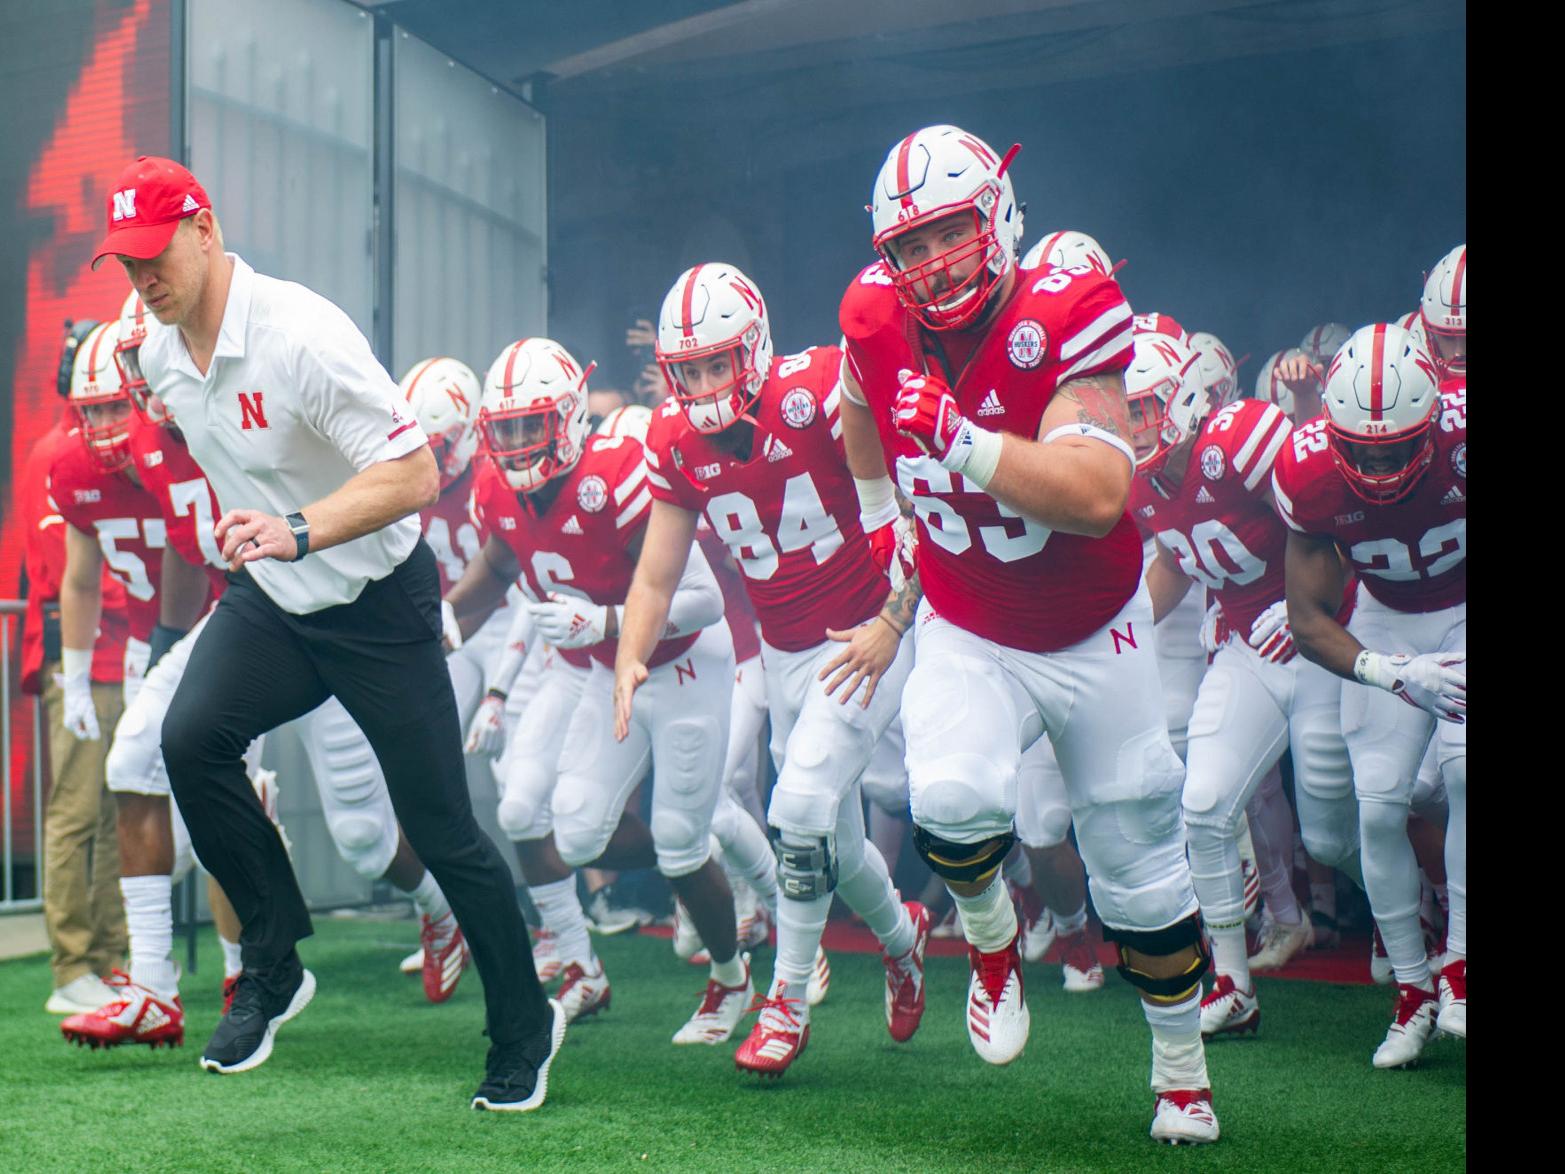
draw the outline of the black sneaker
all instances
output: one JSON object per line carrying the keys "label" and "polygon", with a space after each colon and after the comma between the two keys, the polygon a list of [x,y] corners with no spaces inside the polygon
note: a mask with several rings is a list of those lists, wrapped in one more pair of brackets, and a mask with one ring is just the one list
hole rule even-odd
{"label": "black sneaker", "polygon": [[647,911],[617,904],[613,883],[601,887],[590,895],[583,908],[590,928],[593,932],[606,936],[622,933],[652,923],[654,917]]}
{"label": "black sneaker", "polygon": [[200,1063],[206,1071],[224,1074],[232,1074],[256,1068],[270,1057],[277,1028],[299,1014],[311,1000],[316,990],[314,975],[302,966],[295,952],[288,959],[272,967],[244,971],[239,975],[231,1006],[219,1023],[203,1052]]}
{"label": "black sneaker", "polygon": [[549,1069],[560,1048],[566,1029],[566,1015],[560,1003],[552,998],[547,1000],[553,1020],[545,1034],[518,1045],[491,1045],[486,1062],[486,1078],[474,1095],[471,1104],[474,1110],[515,1111],[531,1111],[541,1106],[546,1097]]}

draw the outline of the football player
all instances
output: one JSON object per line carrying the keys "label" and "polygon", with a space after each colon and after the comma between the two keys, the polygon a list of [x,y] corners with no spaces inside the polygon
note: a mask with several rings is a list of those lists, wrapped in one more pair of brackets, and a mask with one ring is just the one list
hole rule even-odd
{"label": "football player", "polygon": [[[711,855],[711,824],[720,794],[734,671],[732,640],[722,616],[722,595],[703,556],[692,551],[661,639],[648,661],[649,676],[631,729],[611,738],[614,655],[625,597],[653,508],[642,444],[632,435],[588,437],[585,370],[555,341],[536,337],[507,345],[488,370],[479,419],[485,462],[474,491],[476,515],[487,534],[480,554],[446,600],[464,636],[477,629],[512,583],[521,580],[536,634],[587,673],[558,747],[557,781],[550,776],[548,756],[527,779],[508,778],[501,814],[537,850],[522,858],[531,891],[543,897],[539,912],[556,932],[562,958],[569,959],[559,996],[562,1003],[582,984],[578,1016],[608,1004],[609,988],[601,963],[593,956],[574,889],[571,870],[597,861],[610,868],[657,867],[670,881],[711,953],[711,975],[697,1012],[673,1037],[677,1045],[725,1041],[754,997],[747,956],[738,953],[732,894],[721,867]],[[655,766],[650,829],[624,807],[651,762]]]}
{"label": "football player", "polygon": [[[734,1056],[738,1068],[777,1077],[802,1053],[810,1036],[810,1013],[806,993],[835,891],[863,919],[882,944],[887,1028],[899,1043],[916,1033],[924,1008],[923,961],[930,920],[922,905],[899,902],[881,853],[866,839],[860,782],[878,741],[895,719],[901,688],[912,660],[892,622],[877,618],[890,589],[887,577],[870,556],[841,442],[838,347],[817,347],[775,359],[764,297],[751,280],[729,263],[704,263],[683,272],[665,296],[659,317],[656,357],[672,393],[654,417],[647,443],[647,469],[655,503],[628,602],[616,670],[616,724],[628,727],[648,655],[662,627],[702,514],[736,560],[762,628],[772,754],[779,773],[767,813],[780,891],[776,971],[757,1022]],[[826,673],[842,639],[865,624],[896,654],[878,682],[863,686],[850,673]],[[900,516],[888,492],[888,513]]]}
{"label": "football player", "polygon": [[1451,250],[1428,274],[1419,311],[1421,335],[1442,379],[1460,378],[1465,382],[1466,367],[1465,328],[1466,261],[1464,243]]}
{"label": "football player", "polygon": [[[1356,871],[1357,829],[1347,753],[1338,730],[1339,680],[1321,668],[1297,658],[1287,629],[1283,561],[1287,533],[1271,503],[1270,472],[1292,435],[1291,425],[1278,406],[1244,398],[1216,411],[1193,354],[1173,339],[1138,334],[1127,382],[1131,399],[1149,401],[1138,416],[1149,423],[1134,439],[1141,473],[1132,492],[1133,507],[1155,538],[1157,554],[1147,574],[1155,617],[1171,609],[1195,581],[1212,592],[1233,635],[1222,641],[1198,692],[1190,727],[1183,804],[1194,884],[1212,942],[1217,980],[1201,1006],[1202,1034],[1255,1031],[1261,1012],[1248,966],[1238,837],[1240,820],[1265,775],[1292,746],[1300,817],[1311,852],[1320,860]],[[1293,902],[1273,914],[1291,935],[1291,951],[1303,948],[1310,925]]]}
{"label": "football player", "polygon": [[[841,407],[849,463],[871,518],[892,495],[890,473],[915,508],[918,572],[882,629],[917,623],[915,661],[902,702],[916,847],[956,898],[969,948],[968,1038],[985,1061],[1006,1064],[1019,1054],[1029,1034],[1014,907],[998,873],[1015,840],[1016,780],[1021,753],[1039,737],[1050,737],[1063,773],[1095,907],[1121,955],[1120,973],[1139,990],[1153,1036],[1154,1138],[1173,1142],[1217,1140],[1200,1026],[1200,979],[1209,965],[1187,861],[1178,803],[1184,770],[1169,740],[1151,635],[1152,607],[1142,584],[1142,544],[1125,508],[1134,469],[1122,375],[1131,353],[1132,313],[1117,285],[1091,267],[1018,272],[1021,214],[1003,156],[954,125],[918,130],[892,147],[875,181],[871,209],[878,260],[852,281],[838,313],[846,340]],[[849,645],[849,664],[886,667],[868,648]],[[876,530],[871,545],[895,548]]]}
{"label": "football player", "polygon": [[1072,230],[1062,230],[1046,234],[1024,254],[1019,264],[1021,270],[1070,268],[1085,264],[1105,275],[1111,276],[1120,266],[1112,263],[1107,253],[1095,239],[1088,234]]}
{"label": "football player", "polygon": [[[1326,416],[1299,429],[1276,463],[1272,484],[1280,514],[1291,528],[1286,557],[1288,621],[1300,652],[1348,681],[1342,690],[1341,721],[1350,754],[1358,802],[1365,887],[1399,987],[1393,1021],[1372,1062],[1379,1068],[1399,1067],[1416,1059],[1436,1028],[1465,1038],[1465,388],[1441,394],[1434,362],[1409,333],[1394,325],[1375,324],[1357,330],[1332,361],[1325,387]],[[1438,757],[1450,807],[1445,850],[1450,903],[1446,964],[1439,972],[1438,996],[1419,925],[1420,883],[1406,825],[1416,776],[1431,734],[1438,736]],[[1358,603],[1346,628],[1336,617],[1344,576],[1339,550],[1359,577]]]}

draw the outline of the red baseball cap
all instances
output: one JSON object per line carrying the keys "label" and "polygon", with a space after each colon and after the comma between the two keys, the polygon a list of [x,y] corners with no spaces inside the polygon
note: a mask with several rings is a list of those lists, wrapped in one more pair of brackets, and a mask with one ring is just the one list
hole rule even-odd
{"label": "red baseball cap", "polygon": [[202,209],[211,209],[210,199],[200,184],[186,168],[171,159],[153,156],[139,156],[123,172],[109,194],[106,209],[108,231],[92,261],[93,270],[106,256],[121,255],[142,259],[154,258],[168,246],[180,221]]}

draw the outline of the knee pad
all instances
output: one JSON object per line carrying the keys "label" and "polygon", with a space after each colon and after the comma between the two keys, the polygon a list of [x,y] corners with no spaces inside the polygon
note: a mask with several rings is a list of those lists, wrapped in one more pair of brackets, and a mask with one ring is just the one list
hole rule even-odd
{"label": "knee pad", "polygon": [[1014,813],[1016,797],[1016,761],[1013,757],[1008,766],[978,753],[949,754],[933,761],[913,764],[910,770],[910,808],[914,823],[937,838],[954,842],[1014,834]]}
{"label": "knee pad", "polygon": [[726,745],[718,722],[709,717],[682,717],[669,722],[653,748],[655,781],[650,825],[661,874],[669,878],[687,875],[702,867],[710,855],[709,838],[712,816],[721,786],[721,766]]}
{"label": "knee pad", "polygon": [[733,797],[725,793],[719,797],[711,822],[711,832],[721,847],[738,841],[742,828],[739,820],[749,818]]}
{"label": "knee pad", "polygon": [[1406,838],[1410,808],[1406,803],[1370,801],[1359,803],[1359,820],[1362,838],[1372,840]]}
{"label": "knee pad", "polygon": [[675,808],[655,807],[650,824],[659,871],[664,877],[673,878],[688,875],[703,867],[711,856],[711,840],[708,822],[691,812]]}
{"label": "knee pad", "polygon": [[1353,774],[1346,746],[1337,730],[1311,729],[1304,732],[1297,745],[1298,760],[1294,763],[1296,782],[1312,795],[1322,799],[1335,800],[1352,794]]}
{"label": "knee pad", "polygon": [[384,789],[384,783],[377,760],[366,738],[355,724],[346,720],[323,722],[319,733],[322,749],[322,766],[328,777],[316,780],[322,790],[330,789],[335,805],[349,807],[373,802]]}
{"label": "knee pad", "polygon": [[395,855],[398,841],[397,825],[393,819],[382,819],[367,811],[334,812],[327,820],[328,828],[340,857],[362,877],[373,881],[383,876]]}
{"label": "knee pad", "polygon": [[1360,847],[1356,836],[1349,836],[1349,832],[1356,831],[1356,827],[1344,828],[1342,834],[1333,834],[1333,831],[1317,827],[1305,828],[1301,826],[1300,833],[1307,854],[1316,861],[1328,867],[1342,869],[1357,853]]}
{"label": "knee pad", "polygon": [[497,821],[503,833],[512,841],[524,841],[544,838],[553,827],[553,815],[551,807],[552,773],[546,774],[534,761],[524,761],[514,765],[504,784],[497,810]]}
{"label": "knee pad", "polygon": [[829,833],[818,837],[811,837],[769,826],[767,830],[777,860],[779,892],[785,897],[800,900],[806,900],[827,896],[835,889],[838,881],[838,867],[834,834]]}
{"label": "knee pad", "polygon": [[912,838],[915,848],[934,873],[947,881],[968,882],[981,882],[991,877],[997,872],[1016,843],[1014,829],[971,845],[944,840],[919,825],[915,825]]}
{"label": "knee pad", "polygon": [[[1104,938],[1117,946],[1120,959],[1117,968],[1121,976],[1155,1003],[1171,1004],[1183,1001],[1199,989],[1200,981],[1210,968],[1211,958],[1207,948],[1200,913],[1197,912],[1163,929],[1148,931],[1119,929],[1104,925]],[[1131,964],[1130,951],[1155,957],[1171,956],[1193,946],[1197,956],[1186,971],[1176,976],[1158,978],[1137,969]]]}

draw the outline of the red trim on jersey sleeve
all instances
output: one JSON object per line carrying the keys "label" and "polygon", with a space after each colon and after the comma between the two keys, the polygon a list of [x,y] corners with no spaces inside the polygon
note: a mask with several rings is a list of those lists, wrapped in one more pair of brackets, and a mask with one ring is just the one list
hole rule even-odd
{"label": "red trim on jersey sleeve", "polygon": [[641,443],[633,437],[624,437],[623,442],[623,455],[617,468],[609,507],[614,511],[616,530],[632,529],[644,523],[650,513],[652,502],[652,488],[647,479],[647,468]]}
{"label": "red trim on jersey sleeve", "polygon": [[1076,278],[1069,290],[1078,282],[1091,283],[1071,304],[1060,338],[1054,340],[1058,384],[1104,371],[1123,370],[1128,366],[1133,352],[1134,321],[1132,311],[1117,283],[1112,278],[1098,277],[1094,282],[1092,278]]}
{"label": "red trim on jersey sleeve", "polygon": [[1220,435],[1229,452],[1234,475],[1240,478],[1246,491],[1255,493],[1268,483],[1275,463],[1292,436],[1292,424],[1277,405],[1253,400],[1242,400],[1237,403],[1243,406],[1234,414],[1232,426]]}
{"label": "red trim on jersey sleeve", "polygon": [[655,409],[644,452],[648,484],[653,498],[692,512],[700,513],[703,498],[681,470],[676,455],[676,447],[690,431],[682,413],[676,407],[673,415],[666,415],[662,409]]}

